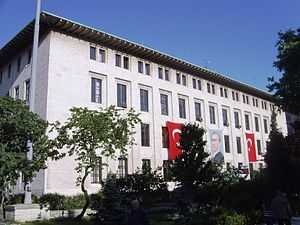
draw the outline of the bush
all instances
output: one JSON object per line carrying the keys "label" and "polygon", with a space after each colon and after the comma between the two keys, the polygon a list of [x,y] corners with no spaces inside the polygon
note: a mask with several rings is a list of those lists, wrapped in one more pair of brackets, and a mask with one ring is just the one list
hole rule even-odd
{"label": "bush", "polygon": [[225,211],[217,217],[216,225],[245,225],[246,223],[246,217],[233,211]]}
{"label": "bush", "polygon": [[80,194],[82,195],[70,196],[66,196],[64,200],[64,205],[63,205],[65,210],[78,209],[82,209],[85,203],[85,200],[84,195]]}
{"label": "bush", "polygon": [[[7,205],[21,204],[24,203],[25,195],[26,194],[16,194],[9,198],[9,202],[8,200]],[[32,202],[34,203],[38,203],[38,197],[34,195],[32,195]]]}
{"label": "bush", "polygon": [[39,203],[43,205],[44,205],[48,204],[51,211],[52,210],[57,210],[64,209],[64,206],[65,196],[55,193],[48,193],[50,194],[46,194],[41,197],[40,196]]}

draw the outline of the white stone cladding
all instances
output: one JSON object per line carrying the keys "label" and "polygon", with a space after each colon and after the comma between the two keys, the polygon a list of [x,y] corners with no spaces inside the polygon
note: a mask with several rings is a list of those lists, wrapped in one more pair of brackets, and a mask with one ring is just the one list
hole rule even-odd
{"label": "white stone cladding", "polygon": [[[269,136],[263,130],[263,118],[267,119],[270,125],[271,112],[268,100],[268,110],[262,109],[261,104],[261,99],[259,99],[259,107],[253,107],[252,102],[252,96],[246,93],[249,97],[250,105],[242,102],[242,92],[236,89],[240,94],[239,102],[232,100],[231,95],[232,88],[228,88],[228,98],[220,97],[219,90],[220,85],[215,83],[216,95],[207,93],[206,85],[208,81],[201,78],[202,90],[193,89],[192,82],[192,75],[187,74],[187,86],[176,84],[176,70],[170,68],[170,82],[158,78],[158,64],[151,63],[151,76],[138,73],[138,60],[146,61],[129,55],[130,66],[129,70],[115,66],[115,50],[106,48],[106,64],[90,59],[90,43],[61,33],[51,31],[43,40],[39,47],[39,59],[35,110],[43,118],[51,122],[57,121],[64,122],[70,114],[69,109],[73,107],[87,107],[91,109],[116,105],[117,81],[127,85],[127,98],[128,106],[134,108],[137,112],[142,113],[140,117],[144,123],[150,124],[150,147],[141,147],[140,125],[137,126],[135,137],[136,144],[128,149],[128,168],[130,173],[142,167],[142,159],[150,159],[152,169],[162,166],[163,160],[167,160],[167,149],[162,147],[162,127],[166,125],[166,121],[171,121],[184,123],[189,122],[195,122],[194,101],[200,101],[204,106],[202,110],[203,120],[200,124],[206,129],[223,129],[223,134],[230,135],[230,153],[225,153],[225,162],[229,162],[236,167],[240,162],[248,166],[248,157],[246,145],[244,113],[248,113],[250,117],[250,131],[255,134],[255,138],[261,140],[263,152]],[[80,194],[80,189],[75,184],[77,175],[73,168],[77,165],[71,156],[58,161],[47,161],[48,168],[39,173],[33,185],[33,191],[38,194],[57,192],[68,195]],[[14,87],[18,85],[22,87],[30,75],[30,66],[27,66],[22,73],[15,77],[14,82],[4,81],[0,85],[0,95],[5,95],[8,90],[13,97]],[[103,82],[103,104],[91,103],[91,76],[101,78]],[[140,96],[139,91],[141,87],[149,91],[149,112],[140,112]],[[169,116],[161,115],[160,92],[169,95]],[[187,119],[179,119],[178,100],[179,95],[186,99],[187,109]],[[209,120],[209,105],[214,105],[217,109],[216,125],[210,125]],[[104,159],[110,166],[103,169],[104,176],[110,171],[117,172],[118,161]],[[278,124],[284,134],[288,134],[284,111],[277,118]],[[224,127],[222,120],[222,107],[229,109],[229,127]],[[99,184],[92,184],[90,178],[85,182],[90,192],[94,192],[100,189]],[[241,128],[237,129],[234,125],[234,110],[240,113]],[[240,136],[242,140],[242,154],[237,153],[235,136]],[[260,118],[260,132],[255,132],[254,125],[254,114]],[[16,191],[21,192],[23,187],[19,184]],[[124,52],[119,54],[126,55]],[[257,164],[253,167],[258,168]]]}

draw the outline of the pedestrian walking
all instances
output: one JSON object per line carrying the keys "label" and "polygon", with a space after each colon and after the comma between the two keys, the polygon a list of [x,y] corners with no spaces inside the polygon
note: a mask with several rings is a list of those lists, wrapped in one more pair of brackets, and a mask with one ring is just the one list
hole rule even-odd
{"label": "pedestrian walking", "polygon": [[272,214],[275,221],[276,223],[277,221],[278,225],[291,225],[291,210],[286,194],[282,193],[281,191],[277,191],[277,192],[276,196],[272,199],[271,206]]}

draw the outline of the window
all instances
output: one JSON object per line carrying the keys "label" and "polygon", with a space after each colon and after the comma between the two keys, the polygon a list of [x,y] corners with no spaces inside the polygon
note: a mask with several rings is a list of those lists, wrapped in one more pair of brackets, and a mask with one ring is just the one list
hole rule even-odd
{"label": "window", "polygon": [[19,56],[17,62],[17,72],[20,72],[21,68],[21,56]]}
{"label": "window", "polygon": [[19,86],[15,87],[15,94],[14,92],[15,96],[15,99],[19,99],[20,98],[19,93]]}
{"label": "window", "polygon": [[186,75],[182,75],[182,84],[185,86],[187,86],[187,79]]}
{"label": "window", "polygon": [[143,73],[143,70],[144,66],[142,61],[138,61],[138,71],[139,73]]}
{"label": "window", "polygon": [[210,93],[211,93],[211,88],[210,83],[207,83],[207,92]]}
{"label": "window", "polygon": [[224,94],[225,98],[228,98],[228,92],[226,88],[224,88]]}
{"label": "window", "polygon": [[195,78],[192,79],[193,87],[195,89],[197,89],[197,82]]}
{"label": "window", "polygon": [[267,119],[263,119],[264,127],[264,131],[266,135],[268,132],[268,124]]}
{"label": "window", "polygon": [[30,102],[30,80],[26,80],[25,83],[25,101],[28,106]]}
{"label": "window", "polygon": [[163,79],[163,70],[160,66],[158,69],[158,75],[159,79]]}
{"label": "window", "polygon": [[165,69],[165,80],[168,81],[169,81],[169,70],[167,69]]}
{"label": "window", "polygon": [[160,94],[161,110],[161,114],[164,115],[168,115],[168,95],[164,94]]}
{"label": "window", "polygon": [[237,153],[241,154],[242,153],[241,142],[241,137],[236,137],[237,151]]}
{"label": "window", "polygon": [[2,83],[3,79],[3,73],[4,72],[0,71],[0,85]]}
{"label": "window", "polygon": [[126,158],[122,157],[118,159],[118,177],[121,178],[125,178],[128,174],[128,160]]}
{"label": "window", "polygon": [[129,57],[125,56],[123,56],[123,68],[125,69],[129,69]]}
{"label": "window", "polygon": [[148,112],[149,110],[149,105],[148,94],[148,90],[142,89],[140,89],[140,107],[141,111]]}
{"label": "window", "polygon": [[223,97],[224,96],[224,92],[222,87],[220,87],[220,96]]}
{"label": "window", "polygon": [[164,180],[167,181],[171,181],[172,176],[171,178],[170,164],[170,161],[168,160],[163,160],[163,172]]}
{"label": "window", "polygon": [[181,84],[181,78],[180,73],[176,73],[176,80],[177,84]]}
{"label": "window", "polygon": [[198,90],[201,90],[202,89],[201,80],[197,80],[198,86]]}
{"label": "window", "polygon": [[199,102],[195,102],[195,115],[196,121],[198,121],[202,122],[202,118],[201,107],[201,103]]}
{"label": "window", "polygon": [[169,144],[168,131],[167,127],[162,127],[162,147],[164,148],[168,148],[169,146]]}
{"label": "window", "polygon": [[224,135],[225,152],[227,153],[230,153],[230,142],[229,135]]}
{"label": "window", "polygon": [[90,59],[92,60],[96,60],[96,47],[90,46]]}
{"label": "window", "polygon": [[115,56],[115,66],[120,67],[121,67],[121,55],[117,54]]}
{"label": "window", "polygon": [[250,130],[250,119],[248,114],[245,114],[245,126],[246,130]]}
{"label": "window", "polygon": [[186,116],[186,110],[185,99],[181,98],[178,99],[179,103],[179,116],[180,118],[184,118],[185,120]]}
{"label": "window", "polygon": [[256,140],[257,149],[258,155],[262,155],[262,151],[261,142],[260,140]]}
{"label": "window", "polygon": [[96,184],[100,184],[102,180],[102,158],[100,157],[98,157],[96,163],[96,164],[91,174],[91,183]]}
{"label": "window", "polygon": [[232,98],[235,102],[235,94],[233,90],[232,93]]}
{"label": "window", "polygon": [[150,126],[149,124],[141,123],[141,145],[145,147],[149,147],[150,145]]}
{"label": "window", "polygon": [[243,99],[243,103],[246,103],[245,95],[243,93],[242,97]]}
{"label": "window", "polygon": [[143,173],[147,173],[151,172],[151,163],[150,159],[142,159],[142,169]]}
{"label": "window", "polygon": [[239,101],[239,94],[240,93],[236,92],[236,101]]}
{"label": "window", "polygon": [[212,94],[215,94],[215,85],[211,85],[212,89]]}
{"label": "window", "polygon": [[216,120],[215,109],[215,107],[211,105],[209,107],[210,123],[211,124],[216,124]]}
{"label": "window", "polygon": [[122,84],[119,84],[118,82],[117,87],[117,106],[119,107],[126,108],[127,106],[127,92],[126,88],[127,89],[126,85]]}
{"label": "window", "polygon": [[93,78],[91,80],[92,83],[91,84],[92,89],[91,87],[91,100],[92,102],[101,104],[102,102],[102,81],[101,79]]}
{"label": "window", "polygon": [[106,61],[106,51],[103,49],[99,49],[99,60],[101,63],[105,63]]}
{"label": "window", "polygon": [[237,129],[241,128],[240,123],[239,117],[239,113],[238,112],[234,112],[235,127],[235,128],[239,128]]}
{"label": "window", "polygon": [[249,96],[246,96],[246,104],[249,104]]}
{"label": "window", "polygon": [[31,63],[32,53],[32,49],[29,49],[28,53],[28,57],[27,64],[30,64]]}
{"label": "window", "polygon": [[222,110],[223,124],[224,126],[228,127],[229,126],[228,115],[228,110],[224,108]]}
{"label": "window", "polygon": [[146,75],[150,75],[151,74],[150,69],[150,64],[149,63],[145,63],[145,69]]}
{"label": "window", "polygon": [[258,99],[255,99],[255,104],[257,108],[258,106]]}
{"label": "window", "polygon": [[252,98],[253,102],[253,106],[255,106],[255,100],[256,99]]}
{"label": "window", "polygon": [[254,120],[255,118],[255,128],[256,132],[259,132],[260,131],[259,126],[259,118],[255,116]]}
{"label": "window", "polygon": [[11,76],[11,64],[9,64],[8,67],[8,78],[12,77]]}

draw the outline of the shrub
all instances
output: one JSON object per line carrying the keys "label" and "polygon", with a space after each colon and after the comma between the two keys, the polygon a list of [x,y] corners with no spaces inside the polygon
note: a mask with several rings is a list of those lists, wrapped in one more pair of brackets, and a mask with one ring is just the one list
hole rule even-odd
{"label": "shrub", "polygon": [[[9,200],[7,204],[9,205],[20,204],[24,203],[25,195],[26,194],[16,194],[9,198]],[[38,203],[38,197],[34,195],[32,195],[32,202],[34,203]]]}
{"label": "shrub", "polygon": [[227,211],[225,210],[224,212],[220,214],[217,218],[216,225],[245,225],[246,223],[246,217],[243,215],[237,213],[233,211]]}
{"label": "shrub", "polygon": [[48,193],[50,194],[46,194],[41,197],[40,196],[39,203],[44,205],[47,204],[49,205],[51,211],[52,210],[57,210],[64,209],[64,206],[65,196],[55,193]]}
{"label": "shrub", "polygon": [[80,194],[81,195],[71,196],[66,196],[64,200],[64,205],[63,205],[65,210],[78,209],[82,209],[85,203],[85,200],[84,195]]}

